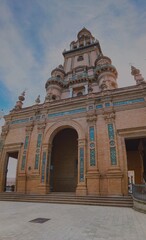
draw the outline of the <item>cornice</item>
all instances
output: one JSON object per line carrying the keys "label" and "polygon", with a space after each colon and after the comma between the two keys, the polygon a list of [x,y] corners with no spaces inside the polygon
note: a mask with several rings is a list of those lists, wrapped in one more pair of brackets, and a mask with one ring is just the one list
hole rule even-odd
{"label": "cornice", "polygon": [[76,56],[77,52],[80,52],[85,50],[87,53],[87,49],[94,48],[96,45],[98,48],[100,53],[102,53],[101,48],[99,42],[95,42],[95,43],[81,47],[78,47],[78,48],[66,51],[65,51],[62,53],[65,58],[67,55],[74,54],[74,52]]}

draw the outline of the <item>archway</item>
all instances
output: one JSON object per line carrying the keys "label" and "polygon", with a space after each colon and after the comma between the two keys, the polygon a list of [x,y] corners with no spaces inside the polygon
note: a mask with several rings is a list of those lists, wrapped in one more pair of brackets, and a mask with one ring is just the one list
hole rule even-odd
{"label": "archway", "polygon": [[6,165],[4,181],[4,191],[9,192],[17,191],[16,190],[16,180],[17,170],[18,156],[18,152],[10,152],[6,154]]}
{"label": "archway", "polygon": [[76,130],[72,128],[64,128],[57,132],[53,139],[52,144],[51,158],[50,173],[50,190],[56,192],[75,192],[77,184],[78,166],[78,135]]}
{"label": "archway", "polygon": [[146,138],[134,138],[132,139],[127,139],[125,140],[126,146],[127,158],[128,176],[128,187],[130,193],[132,190],[132,184],[141,184],[145,182],[146,182]]}

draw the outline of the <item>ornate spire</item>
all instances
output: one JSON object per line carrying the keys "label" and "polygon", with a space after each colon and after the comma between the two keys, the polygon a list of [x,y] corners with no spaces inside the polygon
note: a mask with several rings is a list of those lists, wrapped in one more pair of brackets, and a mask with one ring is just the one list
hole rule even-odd
{"label": "ornate spire", "polygon": [[131,75],[133,75],[136,82],[136,84],[140,84],[144,82],[145,82],[143,77],[140,72],[141,71],[133,66],[131,66]]}
{"label": "ornate spire", "polygon": [[36,104],[39,104],[40,102],[40,96],[39,94],[35,101]]}

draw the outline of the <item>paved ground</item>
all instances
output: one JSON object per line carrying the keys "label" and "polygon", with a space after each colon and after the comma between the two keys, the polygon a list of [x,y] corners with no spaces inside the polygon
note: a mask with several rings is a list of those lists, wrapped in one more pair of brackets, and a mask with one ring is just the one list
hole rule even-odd
{"label": "paved ground", "polygon": [[[89,206],[49,204],[45,203],[27,203],[5,202],[0,202],[0,240],[106,240],[146,240],[146,214],[140,213],[133,210],[134,209],[126,208]],[[50,220],[43,223],[33,223],[29,221],[37,218],[49,218]]]}

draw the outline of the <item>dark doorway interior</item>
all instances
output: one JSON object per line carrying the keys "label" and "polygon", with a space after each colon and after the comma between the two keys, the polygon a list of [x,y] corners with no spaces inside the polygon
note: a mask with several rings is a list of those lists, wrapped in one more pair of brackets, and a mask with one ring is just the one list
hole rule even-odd
{"label": "dark doorway interior", "polygon": [[77,142],[78,136],[77,131],[71,128],[67,128],[62,130],[57,133],[53,140],[52,147],[52,151],[50,171],[50,183],[51,191],[58,192],[74,192],[76,189],[77,183],[77,179],[78,151],[78,140]]}
{"label": "dark doorway interior", "polygon": [[146,138],[138,138],[136,139],[126,139],[125,141],[126,145],[127,157],[128,171],[132,171],[134,172],[134,176],[133,180],[135,184],[142,184],[145,180],[146,182]]}
{"label": "dark doorway interior", "polygon": [[6,168],[5,175],[5,181],[4,190],[7,192],[11,192],[16,191],[16,176],[17,170],[18,156],[18,152],[10,152],[12,153],[8,153],[7,156]]}

